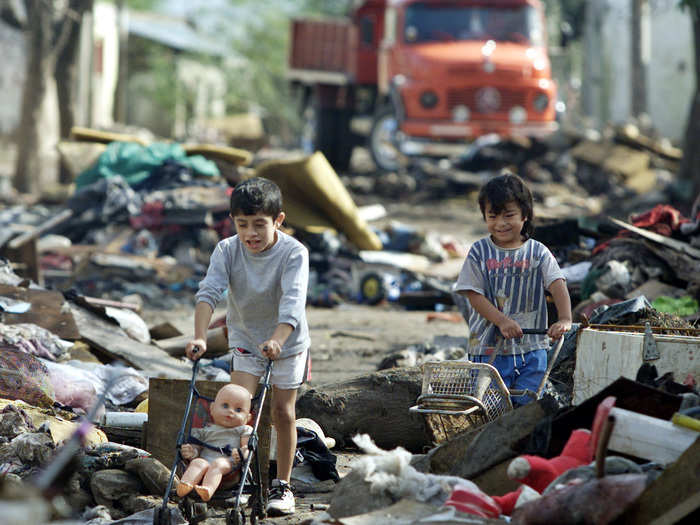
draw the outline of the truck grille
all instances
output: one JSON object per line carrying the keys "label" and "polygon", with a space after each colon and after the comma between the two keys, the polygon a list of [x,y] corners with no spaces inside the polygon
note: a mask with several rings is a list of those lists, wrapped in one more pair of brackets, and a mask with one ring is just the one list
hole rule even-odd
{"label": "truck grille", "polygon": [[514,106],[518,105],[525,107],[527,94],[525,90],[520,90],[504,88],[482,87],[470,87],[468,88],[453,88],[447,90],[447,103],[450,110],[459,105],[464,105],[470,108],[473,114],[479,114],[483,115],[487,114],[506,113]]}

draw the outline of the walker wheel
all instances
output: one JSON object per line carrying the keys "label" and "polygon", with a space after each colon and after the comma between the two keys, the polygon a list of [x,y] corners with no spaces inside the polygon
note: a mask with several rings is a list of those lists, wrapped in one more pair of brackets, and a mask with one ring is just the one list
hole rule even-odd
{"label": "walker wheel", "polygon": [[226,518],[226,525],[245,525],[245,515],[243,510],[232,509],[227,513]]}
{"label": "walker wheel", "polygon": [[166,506],[157,505],[154,509],[153,520],[153,525],[168,525],[171,523],[170,516],[171,509]]}

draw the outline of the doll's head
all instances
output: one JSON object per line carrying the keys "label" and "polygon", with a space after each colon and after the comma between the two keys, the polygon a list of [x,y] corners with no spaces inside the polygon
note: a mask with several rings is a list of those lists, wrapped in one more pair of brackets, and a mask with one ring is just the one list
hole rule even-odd
{"label": "doll's head", "polygon": [[229,384],[221,388],[218,392],[214,401],[210,406],[210,415],[214,423],[223,427],[232,428],[247,424],[250,418],[251,404],[251,394],[247,389],[239,385]]}

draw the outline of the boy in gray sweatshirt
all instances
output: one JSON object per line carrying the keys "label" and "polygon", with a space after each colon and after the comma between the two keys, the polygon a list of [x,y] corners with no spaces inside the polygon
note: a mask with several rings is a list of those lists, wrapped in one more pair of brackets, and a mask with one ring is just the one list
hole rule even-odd
{"label": "boy in gray sweatshirt", "polygon": [[309,268],[308,251],[299,241],[278,230],[285,218],[280,189],[274,182],[261,178],[254,178],[238,183],[231,196],[230,212],[237,234],[219,242],[212,255],[206,276],[201,282],[195,297],[194,338],[186,347],[186,355],[191,359],[199,359],[206,350],[206,334],[214,309],[227,290],[227,323],[229,348],[233,350],[231,382],[245,387],[254,395],[268,359],[275,361],[272,371],[272,415],[277,434],[277,479],[272,481],[267,511],[271,515],[294,514],[295,502],[289,483],[296,446],[296,423],[295,406],[297,390],[308,374],[310,340],[305,312]]}

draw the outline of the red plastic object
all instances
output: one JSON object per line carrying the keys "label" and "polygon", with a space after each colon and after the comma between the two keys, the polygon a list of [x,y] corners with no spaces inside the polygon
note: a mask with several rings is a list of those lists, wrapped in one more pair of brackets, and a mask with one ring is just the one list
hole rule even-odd
{"label": "red plastic object", "polygon": [[462,512],[488,518],[498,518],[501,514],[501,508],[491,497],[481,492],[476,492],[471,487],[464,485],[456,485],[453,491],[445,505],[453,507]]}

